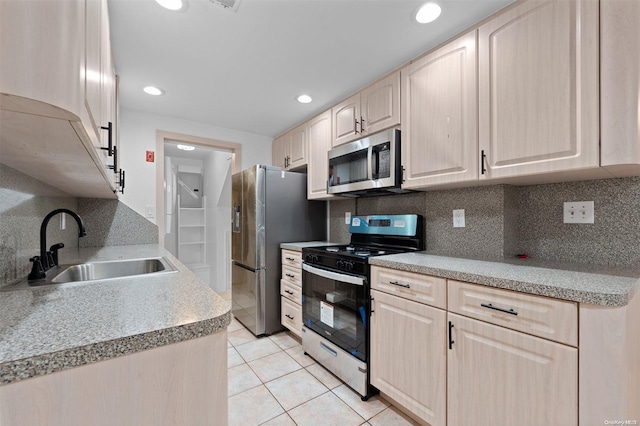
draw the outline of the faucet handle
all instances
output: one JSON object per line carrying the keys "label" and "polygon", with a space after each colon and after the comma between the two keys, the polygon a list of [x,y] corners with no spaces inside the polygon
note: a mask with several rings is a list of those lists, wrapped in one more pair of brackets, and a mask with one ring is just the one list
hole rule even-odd
{"label": "faucet handle", "polygon": [[46,274],[42,265],[41,261],[40,256],[35,256],[31,258],[30,257],[29,261],[34,263],[33,264],[32,270],[28,276],[28,280],[31,281],[42,279],[46,277]]}

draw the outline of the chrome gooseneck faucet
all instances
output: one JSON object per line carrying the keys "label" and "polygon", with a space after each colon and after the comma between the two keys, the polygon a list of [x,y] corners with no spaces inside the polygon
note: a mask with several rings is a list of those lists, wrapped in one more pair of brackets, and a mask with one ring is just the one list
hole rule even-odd
{"label": "chrome gooseneck faucet", "polygon": [[52,245],[48,252],[46,249],[46,232],[47,226],[51,218],[57,214],[62,213],[66,213],[73,217],[77,223],[79,228],[79,237],[86,237],[86,229],[82,220],[74,211],[62,208],[53,211],[46,215],[42,223],[40,230],[40,256],[35,256],[29,260],[33,263],[32,271],[28,276],[29,281],[44,279],[47,271],[53,267],[58,265],[58,250],[64,247],[64,243],[59,243]]}

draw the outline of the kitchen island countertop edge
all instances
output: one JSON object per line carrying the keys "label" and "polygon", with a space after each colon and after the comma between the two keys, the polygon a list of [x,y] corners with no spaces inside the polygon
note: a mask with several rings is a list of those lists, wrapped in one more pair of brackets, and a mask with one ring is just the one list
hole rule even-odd
{"label": "kitchen island countertop edge", "polygon": [[49,286],[40,288],[0,292],[0,386],[26,379],[68,369],[141,351],[208,335],[224,330],[231,322],[230,303],[217,294],[167,251],[155,244],[145,245],[115,246],[96,248],[65,249],[60,252],[62,263],[132,259],[164,256],[177,268],[176,272]]}

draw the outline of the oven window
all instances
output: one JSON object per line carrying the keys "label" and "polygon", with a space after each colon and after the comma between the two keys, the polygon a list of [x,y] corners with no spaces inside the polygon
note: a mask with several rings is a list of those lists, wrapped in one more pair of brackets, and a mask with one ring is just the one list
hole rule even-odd
{"label": "oven window", "polygon": [[368,180],[368,166],[367,161],[368,149],[365,148],[356,152],[345,155],[335,158],[329,159],[329,185],[332,186],[341,185]]}
{"label": "oven window", "polygon": [[366,329],[369,315],[368,302],[365,297],[367,289],[366,285],[356,285],[322,277],[303,270],[303,322],[307,327],[361,360],[366,361]]}

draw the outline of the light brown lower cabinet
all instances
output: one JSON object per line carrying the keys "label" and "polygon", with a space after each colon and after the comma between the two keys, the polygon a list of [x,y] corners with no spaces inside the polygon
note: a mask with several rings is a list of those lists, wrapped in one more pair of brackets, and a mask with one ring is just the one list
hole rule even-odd
{"label": "light brown lower cabinet", "polygon": [[145,425],[201,425],[224,426],[228,424],[227,359],[227,329],[216,333],[73,368],[0,386],[0,425],[60,426],[79,425],[130,426]]}
{"label": "light brown lower cabinet", "polygon": [[371,383],[389,398],[433,426],[446,424],[446,311],[395,296],[372,290],[373,304],[371,320]]}
{"label": "light brown lower cabinet", "polygon": [[302,254],[301,252],[284,249],[281,251],[282,257],[282,273],[280,283],[281,305],[281,324],[301,339],[302,336],[302,290],[301,286],[302,282]]}
{"label": "light brown lower cabinet", "polygon": [[640,295],[633,295],[626,306],[604,306],[572,302],[452,280],[441,281],[430,276],[373,266],[371,280],[373,303],[371,322],[371,383],[380,390],[383,396],[422,424],[458,426],[489,425],[568,425],[637,424],[640,416]]}
{"label": "light brown lower cabinet", "polygon": [[578,425],[578,349],[455,314],[447,313],[450,328],[450,348],[447,352],[448,393],[447,416],[447,425],[471,426],[498,425]]}

